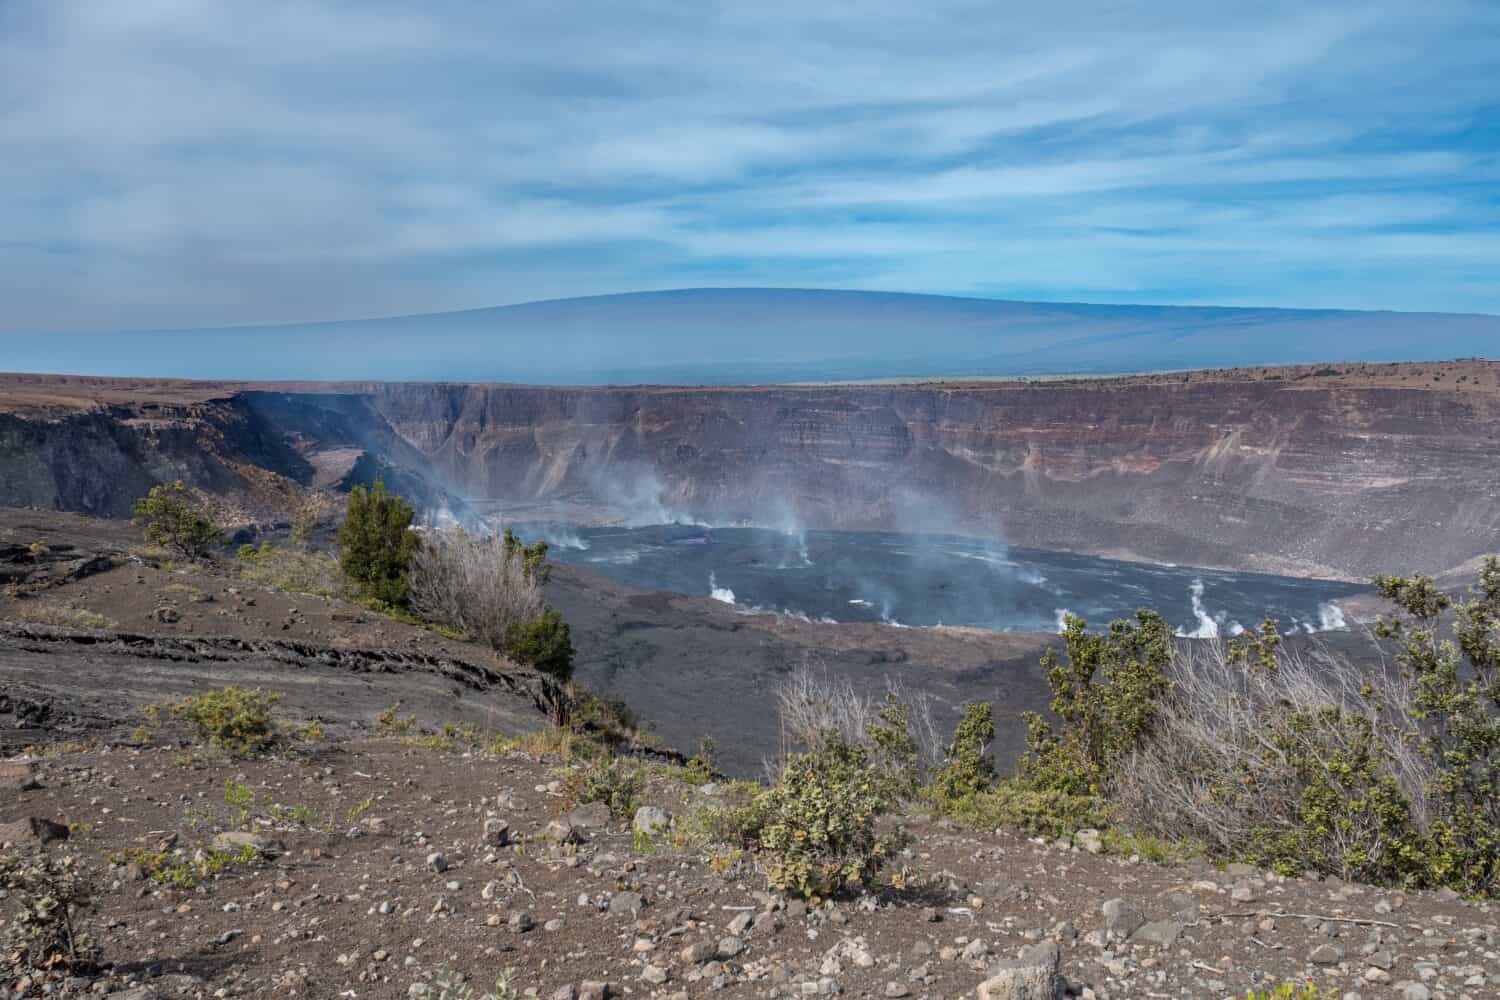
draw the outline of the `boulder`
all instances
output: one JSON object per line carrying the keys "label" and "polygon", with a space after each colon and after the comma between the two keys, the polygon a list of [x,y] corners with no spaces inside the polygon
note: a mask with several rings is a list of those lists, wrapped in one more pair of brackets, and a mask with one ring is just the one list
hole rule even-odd
{"label": "boulder", "polygon": [[1130,941],[1135,944],[1149,944],[1163,949],[1171,947],[1184,930],[1184,925],[1178,921],[1166,920],[1147,923],[1139,927],[1130,937]]}
{"label": "boulder", "polygon": [[669,814],[664,810],[655,806],[642,806],[635,813],[632,825],[635,832],[643,836],[654,837],[666,832],[671,822]]}
{"label": "boulder", "polygon": [[567,818],[559,818],[548,823],[543,832],[545,837],[559,844],[578,844],[583,838],[579,828]]}
{"label": "boulder", "polygon": [[18,793],[40,789],[41,785],[36,779],[32,765],[28,763],[9,763],[0,765],[0,794]]}
{"label": "boulder", "polygon": [[237,853],[247,847],[253,848],[257,854],[267,857],[276,857],[285,852],[285,846],[281,841],[259,834],[243,831],[225,831],[215,835],[212,841],[212,849],[223,852]]}
{"label": "boulder", "polygon": [[640,893],[628,891],[615,894],[610,900],[608,910],[613,915],[622,915],[634,918],[638,916],[645,903]]}
{"label": "boulder", "polygon": [[67,840],[69,836],[69,828],[65,825],[37,817],[29,817],[12,822],[0,824],[0,844],[8,844],[17,846],[30,845],[44,845],[57,841]]}
{"label": "boulder", "polygon": [[1057,1000],[1065,995],[1066,985],[1059,974],[1060,952],[1055,943],[1047,942],[1024,950],[1018,958],[997,963],[989,969],[988,978],[978,986],[978,1000]]}
{"label": "boulder", "polygon": [[1101,831],[1089,828],[1078,830],[1073,837],[1073,845],[1081,850],[1094,854],[1099,854],[1103,852],[1104,848]]}
{"label": "boulder", "polygon": [[611,818],[608,806],[602,802],[593,802],[580,805],[570,811],[566,818],[573,826],[584,830],[601,829],[607,827]]}
{"label": "boulder", "polygon": [[509,824],[502,819],[491,817],[485,819],[483,824],[481,841],[484,846],[500,847],[505,846],[509,839]]}
{"label": "boulder", "polygon": [[1145,923],[1145,916],[1134,906],[1120,897],[1106,901],[1101,907],[1101,913],[1105,920],[1105,929],[1121,938],[1127,938]]}

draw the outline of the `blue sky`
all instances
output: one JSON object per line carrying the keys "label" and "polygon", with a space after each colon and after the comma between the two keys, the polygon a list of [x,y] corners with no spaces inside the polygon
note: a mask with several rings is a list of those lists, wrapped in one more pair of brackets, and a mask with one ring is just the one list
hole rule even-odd
{"label": "blue sky", "polygon": [[0,331],[187,327],[361,317],[467,308],[562,296],[707,285],[861,288],[1035,299],[1500,312],[1500,2],[974,2],[537,3],[122,0],[0,0]]}

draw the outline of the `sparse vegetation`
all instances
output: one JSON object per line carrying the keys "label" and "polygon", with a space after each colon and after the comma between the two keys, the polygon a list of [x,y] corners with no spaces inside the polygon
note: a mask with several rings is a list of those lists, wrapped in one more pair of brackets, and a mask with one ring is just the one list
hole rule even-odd
{"label": "sparse vegetation", "polygon": [[641,762],[624,759],[606,750],[583,759],[568,771],[565,780],[566,791],[572,801],[579,803],[603,802],[615,818],[625,818],[632,815],[640,803],[646,787],[647,771]]}
{"label": "sparse vegetation", "polygon": [[237,552],[238,570],[243,579],[282,590],[328,597],[341,596],[347,589],[347,582],[342,574],[337,560],[328,553],[314,550],[274,546],[269,541],[256,545],[242,545]]}
{"label": "sparse vegetation", "polygon": [[548,691],[549,709],[555,724],[566,722],[570,711],[568,685],[572,678],[574,654],[570,629],[559,613],[545,605],[541,589],[549,574],[546,542],[523,544],[509,529],[501,535],[477,536],[455,527],[438,533],[422,545],[413,555],[410,576],[411,608],[424,619],[453,630],[455,635],[485,644],[512,659],[541,671],[552,684]]}
{"label": "sparse vegetation", "polygon": [[278,733],[272,722],[271,709],[282,696],[256,688],[245,688],[232,685],[213,689],[150,707],[147,712],[148,732],[167,718],[188,723],[198,741],[236,755],[255,753],[269,747]]}
{"label": "sparse vegetation", "polygon": [[15,620],[28,623],[73,628],[100,629],[112,629],[117,625],[114,621],[101,614],[85,609],[56,604],[47,603],[43,604],[25,604],[16,609],[12,615]]}
{"label": "sparse vegetation", "polygon": [[196,889],[202,880],[211,878],[235,868],[255,864],[260,858],[260,854],[254,846],[247,844],[232,851],[207,847],[189,854],[181,850],[152,850],[134,848],[112,855],[110,859],[114,864],[135,866],[145,878],[157,884],[184,891]]}
{"label": "sparse vegetation", "polygon": [[202,558],[222,542],[223,531],[207,512],[202,495],[179,481],[153,486],[147,496],[136,501],[134,508],[134,522],[143,527],[145,540],[188,558]]}
{"label": "sparse vegetation", "polygon": [[94,905],[95,889],[91,875],[75,856],[55,857],[39,851],[10,850],[0,854],[0,893],[8,917],[0,925],[0,967],[19,976],[29,970],[46,970],[60,967],[72,969],[88,965],[94,956],[94,947],[84,924],[84,915]]}

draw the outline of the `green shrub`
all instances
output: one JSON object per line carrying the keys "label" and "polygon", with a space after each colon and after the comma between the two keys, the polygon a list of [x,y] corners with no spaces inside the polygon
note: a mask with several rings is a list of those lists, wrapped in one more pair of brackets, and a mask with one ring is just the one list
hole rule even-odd
{"label": "green shrub", "polygon": [[575,651],[571,641],[570,628],[557,611],[548,607],[541,615],[524,622],[513,624],[507,629],[503,651],[517,662],[531,666],[563,685],[572,678]]}
{"label": "green shrub", "polygon": [[992,706],[987,703],[969,703],[956,727],[953,739],[946,749],[944,760],[934,779],[933,794],[938,803],[952,803],[974,795],[990,787],[996,776],[990,745],[995,735]]}
{"label": "green shrub", "polygon": [[547,560],[549,549],[547,541],[538,540],[529,544],[523,543],[511,529],[506,528],[503,535],[504,552],[507,558],[519,557],[523,571],[532,581],[539,585],[545,585],[550,577],[551,567]]}
{"label": "green shrub", "polygon": [[[1408,736],[1428,759],[1433,772],[1427,787],[1429,822],[1426,832],[1424,881],[1472,895],[1491,897],[1500,892],[1500,560],[1492,556],[1483,561],[1478,586],[1470,597],[1455,604],[1426,577],[1380,577],[1375,581],[1382,596],[1396,604],[1397,613],[1379,622],[1377,634],[1396,643],[1395,659],[1413,684],[1415,710],[1422,724]],[[1453,638],[1440,640],[1438,630],[1445,611],[1453,614]]]}
{"label": "green shrub", "polygon": [[263,749],[274,740],[276,733],[271,717],[271,707],[281,699],[281,695],[267,692],[259,688],[249,689],[231,685],[212,689],[165,704],[170,717],[188,723],[199,741],[234,754],[249,754]]}
{"label": "green shrub", "polygon": [[226,780],[223,796],[225,803],[236,811],[239,825],[248,825],[250,816],[256,797],[252,788],[246,784],[242,783],[232,778]]}
{"label": "green shrub", "polygon": [[399,702],[378,713],[375,722],[375,732],[378,737],[403,737],[411,735],[417,728],[417,722],[415,716],[403,716],[399,714],[401,706]]}
{"label": "green shrub", "polygon": [[[1012,796],[1012,804],[1025,804],[1026,825],[1033,830],[1062,833],[1081,816],[1098,816],[1118,763],[1147,733],[1172,685],[1165,674],[1173,653],[1172,631],[1165,621],[1153,611],[1141,610],[1132,621],[1114,621],[1104,634],[1089,633],[1085,619],[1069,615],[1064,626],[1065,660],[1061,661],[1049,649],[1043,661],[1052,695],[1051,709],[1060,724],[1057,729],[1037,713],[1027,713],[1027,750],[1013,779],[1017,791],[1031,794]],[[1048,805],[1059,811],[1050,819],[1031,810]]]}
{"label": "green shrub", "polygon": [[75,857],[55,857],[39,851],[8,851],[0,855],[0,887],[9,916],[0,927],[0,967],[14,974],[57,967],[87,966],[95,953],[92,943],[82,924],[83,914],[94,905],[95,893],[93,880]]}
{"label": "green shrub", "polygon": [[1302,984],[1293,984],[1287,983],[1268,991],[1249,991],[1245,996],[1245,1000],[1324,1000],[1332,995],[1321,991],[1311,982]]}
{"label": "green shrub", "polygon": [[[1417,884],[1424,880],[1423,843],[1414,823],[1411,806],[1391,771],[1375,719],[1330,704],[1309,710],[1275,706],[1266,711],[1264,734],[1271,754],[1297,790],[1288,823],[1257,825],[1242,853],[1245,858],[1290,875],[1310,870],[1354,880],[1390,884]],[[1279,777],[1269,770],[1266,775],[1247,775],[1244,787],[1252,797],[1266,776]]]}
{"label": "green shrub", "polygon": [[619,818],[631,817],[639,806],[646,789],[647,772],[645,766],[637,761],[625,760],[606,750],[583,761],[568,772],[565,781],[565,791],[576,804],[602,802],[607,806],[612,816]]}
{"label": "green shrub", "polygon": [[202,496],[179,481],[154,485],[145,498],[136,500],[133,521],[143,527],[146,542],[172,550],[186,557],[197,558],[206,555],[216,546],[222,543],[222,530],[203,509]]}
{"label": "green shrub", "polygon": [[387,492],[383,482],[377,481],[370,491],[359,485],[350,492],[346,516],[337,533],[341,570],[364,598],[386,605],[400,607],[406,603],[409,589],[408,573],[412,557],[419,543],[418,535],[411,527],[415,512],[412,506],[399,496]]}
{"label": "green shrub", "polygon": [[[912,729],[910,706],[899,698],[895,690],[887,690],[884,700],[876,715],[876,720],[866,727],[866,737],[872,749],[875,761],[888,777],[892,797],[903,800],[910,800],[918,794],[921,786],[921,776],[918,745]],[[981,747],[981,755],[987,756],[987,738]],[[993,776],[993,764],[989,771]]]}
{"label": "green shrub", "polygon": [[713,781],[715,761],[715,744],[711,737],[706,736],[701,740],[698,752],[686,762],[681,777],[684,783],[695,787],[707,784]]}
{"label": "green shrub", "polygon": [[1010,776],[986,790],[956,799],[943,800],[939,807],[943,813],[966,825],[985,830],[1003,827],[1018,828],[1032,836],[1066,837],[1081,829],[1105,827],[1108,821],[1108,804],[1103,796],[1071,793],[1054,787],[1039,787]]}
{"label": "green shrub", "polygon": [[877,836],[876,821],[890,809],[888,781],[878,768],[871,765],[866,749],[828,731],[810,752],[791,756],[782,768],[778,782],[755,799],[751,839],[771,888],[808,897],[826,896],[871,882],[894,850],[895,838]]}

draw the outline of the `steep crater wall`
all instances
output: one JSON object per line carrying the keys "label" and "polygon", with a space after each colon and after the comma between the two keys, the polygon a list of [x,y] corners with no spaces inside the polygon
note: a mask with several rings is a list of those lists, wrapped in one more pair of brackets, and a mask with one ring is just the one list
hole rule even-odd
{"label": "steep crater wall", "polygon": [[466,496],[531,501],[562,498],[596,501],[614,509],[821,527],[944,530],[1004,537],[1013,543],[1199,564],[1355,576],[1417,568],[1435,572],[1500,546],[1500,402],[1495,395],[1415,388],[1246,379],[1238,381],[1104,381],[960,387],[677,389],[575,389],[385,384],[370,389],[371,408],[426,460],[448,489]]}
{"label": "steep crater wall", "polygon": [[1440,571],[1500,547],[1500,363],[1465,362],[1444,367],[1384,366],[1368,377],[1313,377],[1317,371],[1235,372],[1058,382],[846,387],[568,388],[475,384],[212,385],[213,394],[185,402],[183,386],[169,386],[175,402],[146,402],[152,383],[109,382],[110,402],[66,409],[0,410],[0,501],[121,517],[152,482],[176,477],[241,501],[251,520],[272,510],[288,488],[340,488],[379,477],[426,506],[462,511],[470,499],[519,517],[562,511],[597,520],[687,518],[805,527],[945,531],[1000,537],[1014,544],[1199,565],[1363,578],[1375,572]]}

